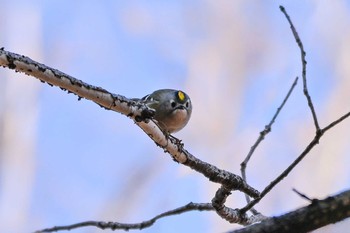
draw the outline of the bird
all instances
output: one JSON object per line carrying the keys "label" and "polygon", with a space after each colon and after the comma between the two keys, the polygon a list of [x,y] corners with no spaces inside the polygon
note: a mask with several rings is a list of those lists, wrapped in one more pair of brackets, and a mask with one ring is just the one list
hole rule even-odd
{"label": "bird", "polygon": [[159,89],[150,94],[147,95],[140,99],[136,98],[131,99],[134,101],[139,102],[144,104],[150,108],[155,110],[155,114],[153,118],[156,122],[155,122],[164,132],[169,134],[177,132],[184,128],[190,119],[192,112],[192,104],[189,96],[184,92],[180,90],[168,89]]}

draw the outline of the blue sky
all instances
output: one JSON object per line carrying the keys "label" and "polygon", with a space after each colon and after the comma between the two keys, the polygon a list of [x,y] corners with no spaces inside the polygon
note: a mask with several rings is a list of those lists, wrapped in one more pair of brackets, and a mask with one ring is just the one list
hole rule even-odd
{"label": "blue sky", "polygon": [[[269,121],[287,92],[295,77],[301,74],[300,53],[287,23],[277,5],[284,4],[300,34],[307,52],[309,86],[322,126],[350,110],[347,89],[349,35],[349,1],[340,1],[331,5],[324,1],[308,1],[302,4],[291,1],[214,1],[74,1],[12,1],[1,4],[5,12],[0,18],[0,47],[25,55],[91,84],[128,97],[141,97],[157,89],[164,88],[182,89],[191,96],[194,107],[192,118],[187,127],[176,135],[194,155],[219,167],[239,174],[239,166],[260,132]],[[7,222],[0,222],[0,231],[9,232],[33,231],[41,228],[90,220],[116,221],[130,223],[146,220],[158,214],[191,202],[210,202],[218,186],[188,168],[173,162],[169,155],[165,154],[129,119],[117,113],[105,110],[86,100],[78,101],[76,96],[15,73],[0,70],[1,82],[7,91],[3,99],[12,99],[0,107],[3,113],[12,111],[7,105],[19,107],[23,112],[18,113],[18,127],[31,119],[30,128],[12,130],[30,135],[31,149],[16,156],[2,152],[3,156],[0,188],[0,215]],[[344,138],[350,126],[349,122],[345,122],[321,141],[321,145],[258,205],[258,210],[269,216],[281,214],[307,204],[290,190],[295,188],[315,198],[322,198],[349,188],[350,177],[347,171],[349,145]],[[258,149],[256,155],[248,166],[248,180],[260,191],[296,157],[312,138],[313,126],[299,79],[299,84],[273,128],[272,132]],[[163,219],[144,232],[220,232],[239,227],[227,223],[212,212],[194,212]],[[228,201],[228,207],[237,208],[244,205],[244,196],[236,191]],[[94,228],[84,228],[73,232],[101,232]],[[349,225],[349,220],[330,229]],[[25,145],[19,138],[15,146]],[[10,98],[12,92],[17,98]]]}

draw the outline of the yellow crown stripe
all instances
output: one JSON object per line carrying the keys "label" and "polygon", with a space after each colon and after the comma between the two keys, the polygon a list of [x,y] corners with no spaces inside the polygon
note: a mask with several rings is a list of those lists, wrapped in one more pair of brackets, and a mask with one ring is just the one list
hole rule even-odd
{"label": "yellow crown stripe", "polygon": [[184,101],[185,99],[185,94],[183,92],[179,91],[178,91],[177,95],[178,93],[178,97],[180,101]]}

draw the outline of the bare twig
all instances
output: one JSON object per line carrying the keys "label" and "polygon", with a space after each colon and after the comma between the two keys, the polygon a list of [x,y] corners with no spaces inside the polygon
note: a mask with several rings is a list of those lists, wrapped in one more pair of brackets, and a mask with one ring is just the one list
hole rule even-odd
{"label": "bare twig", "polygon": [[301,197],[312,203],[312,202],[319,201],[316,199],[312,199],[310,198],[306,195],[302,193],[294,188],[292,190]]}
{"label": "bare twig", "polygon": [[330,129],[344,120],[350,116],[350,112],[349,112],[345,114],[341,117],[328,125],[329,126],[324,127],[322,131],[324,132],[322,133],[324,133]]}
{"label": "bare twig", "polygon": [[281,11],[283,12],[287,19],[291,27],[294,36],[298,44],[302,54],[303,77],[304,89],[304,94],[306,95],[308,103],[312,113],[316,129],[316,133],[313,139],[300,155],[296,159],[292,164],[291,164],[276,178],[261,192],[260,196],[252,201],[240,210],[243,214],[250,209],[256,204],[276,185],[283,179],[293,170],[296,165],[300,163],[305,156],[318,144],[320,139],[326,131],[333,127],[345,119],[350,116],[350,112],[341,117],[327,126],[323,129],[320,129],[314,109],[312,102],[307,90],[306,79],[306,67],[305,54],[302,43],[292,22],[284,7],[280,6]]}
{"label": "bare twig", "polygon": [[322,135],[321,134],[317,134],[314,138],[299,156],[291,165],[289,165],[287,169],[286,169],[276,178],[263,190],[258,198],[252,201],[243,208],[241,210],[243,213],[247,211],[261,200],[269,191],[283,179],[287,176],[298,163],[310,152],[312,148],[318,144],[319,140]]}
{"label": "bare twig", "polygon": [[301,52],[302,68],[303,88],[304,95],[306,96],[308,105],[311,111],[314,123],[316,129],[316,133],[320,132],[320,128],[315,110],[312,102],[311,97],[309,94],[307,86],[306,71],[306,67],[307,63],[305,57],[306,57],[306,53],[303,46],[302,42],[290,18],[288,14],[283,6],[280,6],[280,9],[285,16],[289,23],[293,34],[296,41],[299,47]]}
{"label": "bare twig", "polygon": [[[260,132],[260,134],[257,140],[251,148],[247,156],[243,162],[241,164],[241,171],[242,177],[247,183],[246,172],[246,168],[249,161],[252,155],[258,146],[264,139],[267,134],[272,131],[271,130],[272,126],[276,119],[278,115],[284,106],[295,87],[297,85],[298,77],[296,77],[293,83],[283,101],[281,104],[277,109],[273,117],[268,125],[266,125],[264,130]],[[258,214],[258,212],[253,208],[249,210],[254,214]],[[247,195],[245,195],[248,204],[250,201],[250,197]]]}
{"label": "bare twig", "polygon": [[102,229],[109,229],[113,230],[120,229],[126,230],[135,229],[143,229],[152,226],[158,219],[169,216],[180,214],[186,212],[197,210],[198,211],[210,211],[215,210],[210,203],[194,203],[190,202],[190,203],[184,206],[160,214],[149,220],[138,223],[130,224],[114,222],[92,221],[87,221],[70,225],[64,226],[58,226],[50,228],[43,229],[35,232],[37,233],[52,232],[67,230],[71,230],[77,228],[85,227],[89,226],[96,227]]}
{"label": "bare twig", "polygon": [[327,131],[338,124],[342,121],[350,116],[350,112],[349,112],[322,129],[320,129],[319,133],[317,133],[309,144],[293,163],[289,165],[287,169],[286,169],[261,192],[260,196],[252,201],[247,205],[243,208],[241,210],[242,213],[245,213],[247,211],[261,200],[270,190],[289,174],[294,168],[319,142],[319,141],[326,131]]}

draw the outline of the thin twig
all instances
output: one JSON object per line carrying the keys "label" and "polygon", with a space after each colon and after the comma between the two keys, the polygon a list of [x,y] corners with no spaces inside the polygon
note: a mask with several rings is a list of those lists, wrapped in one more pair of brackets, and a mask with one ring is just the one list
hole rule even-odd
{"label": "thin twig", "polygon": [[78,228],[90,226],[95,227],[102,229],[109,229],[113,230],[120,229],[126,230],[135,229],[141,229],[149,227],[153,225],[158,219],[169,216],[180,214],[186,212],[195,210],[202,211],[210,211],[215,210],[210,203],[194,203],[190,202],[190,203],[184,206],[160,214],[149,220],[138,223],[132,224],[121,223],[115,222],[91,221],[87,221],[70,225],[64,226],[58,226],[50,228],[43,229],[35,232],[37,233],[52,232],[66,230],[70,230]]}
{"label": "thin twig", "polygon": [[[258,146],[264,139],[267,134],[271,132],[271,130],[272,126],[280,112],[284,106],[295,87],[297,85],[298,77],[296,77],[293,83],[283,101],[279,107],[278,106],[277,110],[268,125],[266,125],[264,130],[260,132],[260,134],[257,140],[251,148],[247,156],[243,162],[241,164],[241,171],[242,177],[247,183],[246,174],[246,168],[249,161],[252,155]],[[258,212],[253,208],[249,210],[254,214],[258,214]],[[250,201],[250,197],[247,195],[245,195],[248,204]]]}
{"label": "thin twig", "polygon": [[350,116],[350,112],[347,113],[338,119],[331,123],[327,126],[322,129],[323,133],[327,131],[331,128],[338,124]]}
{"label": "thin twig", "polygon": [[308,105],[311,111],[314,123],[316,129],[316,133],[320,132],[320,127],[318,121],[316,113],[314,108],[313,103],[309,94],[307,86],[306,72],[306,68],[307,62],[305,58],[306,57],[306,53],[303,46],[302,42],[290,18],[288,14],[283,6],[280,6],[280,9],[285,16],[289,23],[293,34],[296,41],[299,47],[301,52],[302,68],[303,88],[304,95],[305,95],[307,99]]}
{"label": "thin twig", "polygon": [[252,201],[240,210],[243,214],[247,211],[260,201],[267,193],[283,179],[287,176],[302,159],[310,152],[313,147],[317,145],[322,134],[316,134],[314,138],[304,150],[293,163],[288,166],[280,175],[276,178],[261,192],[260,196]]}
{"label": "thin twig", "polygon": [[307,196],[307,195],[302,193],[294,188],[292,190],[301,197],[312,203],[316,201],[318,201],[318,199],[312,199]]}
{"label": "thin twig", "polygon": [[306,67],[305,52],[300,38],[291,20],[284,7],[280,5],[280,9],[287,19],[289,23],[294,36],[297,43],[301,51],[302,69],[303,84],[304,88],[304,93],[307,99],[308,104],[312,113],[313,118],[316,129],[316,133],[313,139],[300,155],[299,155],[295,161],[291,164],[276,178],[262,191],[260,196],[249,203],[241,209],[241,212],[244,213],[254,206],[256,204],[276,185],[290,173],[294,168],[313,148],[315,146],[319,143],[320,138],[323,136],[324,132],[339,123],[350,115],[350,112],[328,126],[321,130],[319,126],[317,118],[311,99],[310,95],[308,93],[306,77]]}
{"label": "thin twig", "polygon": [[270,190],[289,174],[300,161],[317,145],[318,145],[319,141],[324,134],[324,133],[338,124],[350,116],[350,112],[348,112],[348,113],[344,115],[319,131],[319,133],[317,133],[313,139],[309,144],[304,150],[291,165],[290,165],[262,191],[259,197],[255,199],[241,209],[241,212],[244,213],[247,211],[260,201]]}

